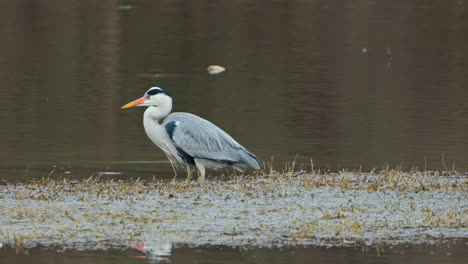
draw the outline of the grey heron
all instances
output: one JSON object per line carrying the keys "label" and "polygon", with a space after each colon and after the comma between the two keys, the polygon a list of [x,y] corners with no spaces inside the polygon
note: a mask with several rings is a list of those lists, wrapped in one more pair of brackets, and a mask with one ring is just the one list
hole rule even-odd
{"label": "grey heron", "polygon": [[150,140],[164,152],[173,166],[187,170],[187,180],[191,179],[193,165],[199,170],[199,182],[203,182],[205,178],[205,168],[216,169],[232,166],[237,170],[242,171],[242,169],[248,167],[258,170],[262,167],[262,162],[251,152],[241,145],[229,135],[221,129],[212,123],[198,116],[189,113],[177,112],[170,114],[172,109],[172,96],[164,90],[158,87],[152,87],[140,98],[133,101],[123,106],[122,109],[137,106],[145,106],[149,107],[144,111],[143,122],[145,131]]}

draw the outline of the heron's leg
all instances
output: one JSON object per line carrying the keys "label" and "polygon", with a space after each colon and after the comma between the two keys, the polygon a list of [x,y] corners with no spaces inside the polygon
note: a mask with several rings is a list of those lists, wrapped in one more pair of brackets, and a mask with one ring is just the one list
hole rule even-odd
{"label": "heron's leg", "polygon": [[199,172],[199,176],[198,179],[199,183],[203,183],[205,179],[205,166],[200,162],[196,159],[195,160],[195,164]]}
{"label": "heron's leg", "polygon": [[173,162],[170,162],[172,168],[174,173],[174,177],[173,180],[174,182],[177,176],[177,172],[175,166]]}
{"label": "heron's leg", "polygon": [[187,176],[186,181],[190,181],[193,175],[193,171],[191,165],[186,164],[188,165],[186,165],[187,171]]}

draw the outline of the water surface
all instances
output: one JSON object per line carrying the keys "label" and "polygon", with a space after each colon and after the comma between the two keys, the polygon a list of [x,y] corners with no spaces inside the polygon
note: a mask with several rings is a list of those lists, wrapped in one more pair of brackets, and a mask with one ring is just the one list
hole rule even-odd
{"label": "water surface", "polygon": [[122,251],[118,250],[102,251],[80,251],[68,250],[62,253],[58,253],[54,250],[34,249],[30,251],[28,255],[22,254],[16,254],[12,249],[0,249],[0,263],[49,263],[53,262],[62,263],[83,263],[104,264],[113,263],[117,264],[124,263],[222,263],[230,264],[241,263],[331,263],[339,264],[372,263],[390,264],[395,263],[423,263],[427,264],[444,263],[465,263],[468,255],[461,245],[453,245],[449,247],[424,246],[387,248],[379,253],[375,248],[337,248],[303,247],[280,249],[263,248],[251,249],[234,249],[226,247],[198,247],[194,248],[186,247],[174,249],[171,257],[167,260],[156,260],[141,258],[142,254],[135,250]]}
{"label": "water surface", "polygon": [[[104,172],[118,172],[121,177],[172,177],[172,171],[163,154],[147,139],[142,127],[142,109],[121,110],[120,106],[140,96],[151,86],[160,86],[175,95],[174,110],[191,112],[214,122],[265,161],[274,157],[274,164],[279,168],[295,158],[307,165],[312,158],[316,167],[338,169],[343,167],[371,169],[388,163],[392,166],[464,170],[468,169],[467,148],[468,114],[466,81],[468,69],[468,26],[466,1],[313,1],[156,1],[35,1],[20,0],[0,2],[0,71],[2,103],[0,107],[0,179],[30,178],[53,174],[86,177]],[[227,72],[215,76],[207,74],[205,68],[212,63],[227,67]]]}

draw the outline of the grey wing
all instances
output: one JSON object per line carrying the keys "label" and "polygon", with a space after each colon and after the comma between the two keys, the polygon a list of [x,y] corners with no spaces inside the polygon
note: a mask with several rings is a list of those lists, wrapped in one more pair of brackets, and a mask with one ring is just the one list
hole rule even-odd
{"label": "grey wing", "polygon": [[261,165],[261,161],[252,153],[242,146],[229,135],[221,129],[210,122],[197,116],[186,113],[173,113],[167,117],[164,122],[169,135],[177,146],[189,155],[195,158],[207,159],[232,165],[238,163],[242,163],[255,169],[260,169]]}

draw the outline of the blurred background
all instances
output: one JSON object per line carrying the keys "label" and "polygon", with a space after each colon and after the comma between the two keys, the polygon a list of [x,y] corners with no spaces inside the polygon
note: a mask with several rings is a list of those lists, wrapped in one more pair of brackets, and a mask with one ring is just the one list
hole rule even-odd
{"label": "blurred background", "polygon": [[[416,1],[327,0],[186,1],[168,0],[110,1],[0,0],[0,7],[0,125],[0,180],[60,175],[87,177],[98,174],[113,177],[172,177],[172,170],[163,153],[146,137],[142,123],[143,107],[121,110],[120,106],[141,96],[151,86],[160,86],[174,95],[174,111],[191,112],[215,123],[267,163],[279,169],[295,159],[308,171],[312,159],[315,168],[368,170],[385,166],[426,169],[467,169],[468,129],[467,83],[468,61],[468,30],[467,1],[424,0]],[[216,75],[207,74],[206,66],[216,63],[227,68],[226,72]]]}

